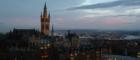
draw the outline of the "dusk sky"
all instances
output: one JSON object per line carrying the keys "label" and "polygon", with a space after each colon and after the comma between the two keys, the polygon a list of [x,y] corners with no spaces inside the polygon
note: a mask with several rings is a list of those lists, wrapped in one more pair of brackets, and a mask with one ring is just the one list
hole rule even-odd
{"label": "dusk sky", "polygon": [[39,30],[40,28],[40,15],[43,10],[43,9],[45,2],[46,2],[49,13],[50,11],[51,17],[51,24],[53,24],[56,30],[57,29],[90,29],[109,30],[140,30],[140,0],[1,0],[0,3],[0,32],[6,32],[15,28],[23,29],[23,28],[27,29],[34,28]]}

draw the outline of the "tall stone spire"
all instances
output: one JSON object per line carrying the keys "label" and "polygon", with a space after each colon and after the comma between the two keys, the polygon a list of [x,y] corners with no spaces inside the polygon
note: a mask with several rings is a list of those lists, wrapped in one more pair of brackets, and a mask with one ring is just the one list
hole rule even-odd
{"label": "tall stone spire", "polygon": [[47,8],[46,3],[45,1],[44,10],[43,15],[44,17],[47,16]]}
{"label": "tall stone spire", "polygon": [[45,35],[49,35],[50,23],[50,15],[48,15],[47,6],[46,8],[46,4],[45,2],[43,14],[41,12],[41,32]]}
{"label": "tall stone spire", "polygon": [[45,1],[44,9],[46,9],[46,3]]}

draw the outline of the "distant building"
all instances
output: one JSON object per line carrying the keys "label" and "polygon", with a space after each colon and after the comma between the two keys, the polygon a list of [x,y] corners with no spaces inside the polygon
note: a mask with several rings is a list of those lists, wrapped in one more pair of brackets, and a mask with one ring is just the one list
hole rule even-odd
{"label": "distant building", "polygon": [[79,36],[75,33],[71,33],[69,30],[68,33],[66,37],[67,40],[68,38],[68,42],[70,42],[71,47],[76,48],[78,48],[80,45],[80,41]]}
{"label": "distant building", "polygon": [[125,56],[117,55],[103,55],[102,58],[102,60],[140,60],[140,58],[133,57],[129,56]]}
{"label": "distant building", "polygon": [[45,4],[43,14],[41,12],[41,17],[40,15],[41,21],[41,33],[43,33],[45,35],[49,35],[50,25],[50,14],[48,14],[47,7],[46,6],[46,2]]}

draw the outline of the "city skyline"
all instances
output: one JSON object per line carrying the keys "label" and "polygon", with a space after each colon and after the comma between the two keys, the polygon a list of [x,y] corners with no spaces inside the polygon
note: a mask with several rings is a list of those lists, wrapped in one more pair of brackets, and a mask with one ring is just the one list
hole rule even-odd
{"label": "city skyline", "polygon": [[54,26],[55,29],[92,29],[111,30],[140,30],[139,26],[140,24],[140,17],[139,19],[140,13],[140,1],[136,0],[137,1],[131,0],[91,0],[62,0],[58,1],[54,0],[11,0],[13,1],[7,0],[2,0],[0,3],[0,9],[1,7],[0,14],[0,28],[2,28],[0,31],[1,32],[6,32],[13,29],[14,28],[24,28],[22,29],[28,28],[26,29],[31,28],[40,29],[40,18],[41,12],[45,2],[47,3],[48,11],[50,12],[51,16],[51,22]]}

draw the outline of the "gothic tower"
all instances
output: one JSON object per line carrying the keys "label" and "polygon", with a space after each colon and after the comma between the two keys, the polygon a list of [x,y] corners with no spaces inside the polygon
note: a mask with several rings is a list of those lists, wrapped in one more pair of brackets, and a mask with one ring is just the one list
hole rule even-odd
{"label": "gothic tower", "polygon": [[42,13],[41,11],[41,17],[40,15],[41,19],[41,33],[43,33],[45,35],[49,35],[50,25],[50,14],[48,14],[47,7],[46,8],[46,4],[45,2],[43,14]]}

